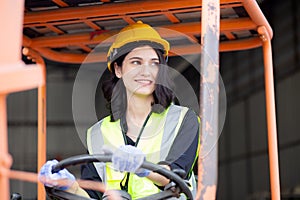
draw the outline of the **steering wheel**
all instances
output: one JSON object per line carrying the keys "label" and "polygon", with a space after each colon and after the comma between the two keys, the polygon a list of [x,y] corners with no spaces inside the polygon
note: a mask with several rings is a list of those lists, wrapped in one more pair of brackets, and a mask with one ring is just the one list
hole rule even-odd
{"label": "steering wheel", "polygon": [[[180,193],[184,193],[189,200],[193,200],[192,194],[187,184],[180,176],[173,172],[159,165],[146,161],[145,160],[141,167],[152,171],[158,173],[171,180],[171,186],[163,191],[138,199],[139,200],[157,200],[164,199],[172,197],[179,197]],[[85,163],[98,162],[111,162],[111,155],[106,155],[98,154],[90,155],[84,154],[70,157],[61,161],[54,166],[52,170],[53,173],[57,172],[69,166],[81,164]],[[64,191],[58,189],[54,187],[45,187],[48,195],[50,197],[66,200],[72,199],[73,200],[95,200],[93,199],[84,197]]]}

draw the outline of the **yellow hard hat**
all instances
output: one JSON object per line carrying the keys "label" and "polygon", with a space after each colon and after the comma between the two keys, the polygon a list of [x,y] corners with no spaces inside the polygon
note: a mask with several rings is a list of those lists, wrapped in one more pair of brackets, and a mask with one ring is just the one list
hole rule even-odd
{"label": "yellow hard hat", "polygon": [[161,38],[161,37],[156,30],[149,25],[144,23],[140,21],[138,21],[135,23],[127,26],[122,29],[118,34],[114,42],[109,49],[107,56],[107,62],[108,68],[111,72],[112,71],[111,67],[111,63],[113,62],[119,57],[125,53],[127,53],[135,47],[136,47],[140,44],[149,45],[158,48],[162,49],[164,52],[164,56],[168,56],[168,52],[170,48],[169,42],[165,40]]}

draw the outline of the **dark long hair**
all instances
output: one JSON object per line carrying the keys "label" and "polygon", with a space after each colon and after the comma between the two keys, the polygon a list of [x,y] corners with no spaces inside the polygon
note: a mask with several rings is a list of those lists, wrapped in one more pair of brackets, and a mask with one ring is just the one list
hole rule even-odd
{"label": "dark long hair", "polygon": [[[113,67],[116,62],[118,66],[122,67],[123,61],[129,52],[121,56],[111,64],[112,72],[107,80],[103,82],[102,87],[103,92],[104,96],[108,103],[108,108],[110,112],[111,117],[111,121],[115,121],[121,118],[126,113],[127,103],[127,99],[125,86],[123,80],[118,78],[115,74],[114,67]],[[158,56],[160,63],[158,74],[156,80],[156,87],[154,93],[153,91],[154,102],[152,106],[152,111],[159,113],[165,110],[172,102],[174,98],[174,92],[173,94],[174,85],[173,81],[169,78],[168,67],[164,58],[162,50],[154,48],[154,49]]]}

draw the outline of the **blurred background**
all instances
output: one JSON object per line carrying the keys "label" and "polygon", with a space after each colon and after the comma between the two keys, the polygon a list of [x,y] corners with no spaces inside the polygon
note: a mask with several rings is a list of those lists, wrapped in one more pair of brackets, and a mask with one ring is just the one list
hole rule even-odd
{"label": "blurred background", "polygon": [[[264,80],[264,70],[261,47],[256,49],[234,52],[220,53],[220,73],[224,83],[227,99],[227,109],[225,123],[219,141],[219,171],[217,199],[224,200],[260,200],[269,199],[270,183],[267,144],[267,137],[265,107]],[[260,1],[259,5],[270,24],[274,33],[272,41],[274,68],[278,140],[280,172],[282,199],[300,199],[300,176],[298,171],[300,167],[300,136],[298,126],[300,122],[298,115],[300,110],[300,1],[296,0],[281,1],[277,0]],[[64,64],[46,60],[47,64],[47,159],[63,159],[73,155],[86,153],[85,147],[81,140],[81,135],[75,127],[72,110],[72,99],[74,82],[79,69],[80,65]],[[13,169],[36,172],[37,152],[37,90],[32,90],[8,95],[8,123],[9,151],[13,158]],[[170,66],[181,63],[182,67],[181,73],[190,83],[196,94],[199,94],[199,74],[195,72],[195,68],[189,66],[192,64],[181,57],[172,57],[168,60]],[[36,199],[36,184],[13,180],[11,180],[11,193],[16,192],[23,194],[23,200],[31,200]],[[99,86],[95,98],[95,108],[98,120],[109,113]],[[106,75],[107,71],[99,71],[98,68],[105,68],[105,63],[89,64],[85,72],[89,80],[97,80],[100,74]],[[78,125],[83,130],[95,123],[95,119],[83,115]],[[199,56],[190,56],[193,66],[198,66],[200,62]],[[70,169],[79,177],[79,167]],[[181,83],[175,80],[177,87],[181,87]],[[92,88],[86,85],[84,89]],[[24,58],[24,62],[30,62]]]}

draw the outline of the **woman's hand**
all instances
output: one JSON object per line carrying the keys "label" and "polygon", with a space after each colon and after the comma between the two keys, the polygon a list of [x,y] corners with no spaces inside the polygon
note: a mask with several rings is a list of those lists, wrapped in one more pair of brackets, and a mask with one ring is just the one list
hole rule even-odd
{"label": "woman's hand", "polygon": [[38,178],[45,186],[52,187],[56,186],[57,187],[61,190],[66,190],[70,188],[76,181],[74,175],[72,174],[66,169],[61,170],[55,173],[52,173],[52,171],[53,167],[59,162],[56,160],[50,160],[52,161],[47,161],[42,167],[39,173]]}
{"label": "woman's hand", "polygon": [[125,171],[134,173],[139,176],[142,177],[148,176],[150,173],[150,171],[146,169],[140,168],[143,163],[145,159],[145,155],[141,150],[136,147],[129,145],[124,145],[120,147],[113,153],[112,158],[113,168],[118,171],[124,172]]}

